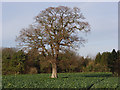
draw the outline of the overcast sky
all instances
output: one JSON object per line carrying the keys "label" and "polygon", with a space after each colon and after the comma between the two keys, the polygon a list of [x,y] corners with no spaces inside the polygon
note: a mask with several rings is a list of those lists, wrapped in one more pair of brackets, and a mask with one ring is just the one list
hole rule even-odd
{"label": "overcast sky", "polygon": [[49,3],[45,2],[46,3],[40,2],[34,2],[36,3],[30,2],[32,3],[26,2],[21,3],[9,2],[3,2],[2,5],[2,45],[4,47],[16,47],[15,37],[19,35],[19,31],[23,28],[27,28],[28,26],[34,22],[34,18],[40,11],[45,9],[49,7],[65,6],[72,7],[78,7],[82,10],[81,11],[86,18],[86,22],[87,20],[91,26],[91,32],[85,37],[87,40],[87,44],[86,42],[85,47],[81,47],[78,51],[78,53],[82,56],[94,56],[99,52],[112,51],[112,49],[118,49],[118,3],[116,2],[105,2],[84,2],[86,3],[80,2],[75,2],[68,3],[70,2],[62,3],[61,2],[57,3],[53,2]]}

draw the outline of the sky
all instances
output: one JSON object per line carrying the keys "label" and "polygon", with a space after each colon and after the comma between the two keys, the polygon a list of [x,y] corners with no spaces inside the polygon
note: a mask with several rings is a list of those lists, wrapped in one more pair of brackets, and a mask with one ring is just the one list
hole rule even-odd
{"label": "sky", "polygon": [[34,23],[34,17],[38,15],[40,11],[45,9],[49,7],[66,6],[73,8],[73,7],[77,7],[81,9],[81,11],[85,17],[86,19],[86,21],[88,21],[91,27],[91,32],[86,35],[83,35],[87,41],[84,47],[82,47],[76,51],[82,56],[94,56],[99,52],[103,53],[101,52],[111,51],[114,49],[118,50],[118,3],[116,2],[63,2],[57,2],[59,3],[53,2],[3,2],[2,5],[2,46],[5,47],[16,47],[17,43],[15,40],[16,36],[18,36],[21,29],[23,28],[27,28],[30,24]]}

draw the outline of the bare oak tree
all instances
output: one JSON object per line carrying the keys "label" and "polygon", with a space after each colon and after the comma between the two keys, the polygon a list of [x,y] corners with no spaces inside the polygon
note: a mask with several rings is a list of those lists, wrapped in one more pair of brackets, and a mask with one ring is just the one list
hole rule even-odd
{"label": "bare oak tree", "polygon": [[29,28],[25,28],[20,31],[20,35],[15,39],[18,41],[19,41],[19,45],[23,46],[22,48],[29,50],[30,49],[34,49],[32,48],[39,50],[40,53],[44,55],[44,56],[48,58],[48,60],[52,65],[52,74],[51,78],[57,78],[57,63],[59,52],[63,49],[61,48],[73,47],[78,44],[76,43],[79,42],[78,45],[83,44],[85,40],[80,37],[79,34],[80,31],[87,32],[91,31],[90,30],[90,25],[83,19],[85,19],[81,12],[79,8],[75,7],[74,8],[70,8],[65,6],[60,6],[58,7],[50,7],[40,12],[35,18],[35,23],[31,25],[30,26]]}

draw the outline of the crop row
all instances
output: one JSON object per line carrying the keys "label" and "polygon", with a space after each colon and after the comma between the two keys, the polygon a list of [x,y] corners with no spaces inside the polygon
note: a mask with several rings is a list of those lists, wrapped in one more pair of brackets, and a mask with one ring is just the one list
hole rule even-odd
{"label": "crop row", "polygon": [[[55,79],[48,78],[50,77],[50,74],[44,74],[28,75],[11,75],[3,76],[3,80],[2,85],[3,88],[116,88],[118,87],[119,89],[118,82],[118,78],[116,77],[110,77],[109,74],[97,73],[65,73],[67,74],[63,73],[62,74],[58,74],[59,76],[59,78]],[[108,76],[108,77],[103,76],[105,75]]]}
{"label": "crop row", "polygon": [[111,77],[107,78],[98,83],[95,84],[91,87],[94,88],[117,88],[118,86],[118,78],[116,77]]}

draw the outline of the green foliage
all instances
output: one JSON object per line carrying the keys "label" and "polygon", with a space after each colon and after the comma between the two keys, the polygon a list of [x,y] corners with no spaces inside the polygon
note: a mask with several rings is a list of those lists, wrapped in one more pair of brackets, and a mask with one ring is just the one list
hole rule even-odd
{"label": "green foliage", "polygon": [[115,71],[119,77],[120,75],[120,50],[118,50],[117,53],[117,60],[115,62]]}
{"label": "green foliage", "polygon": [[112,51],[110,59],[108,63],[108,67],[109,67],[111,72],[114,74],[115,70],[115,63],[117,59],[117,53],[114,48],[113,51]]}
{"label": "green foliage", "polygon": [[117,53],[114,48],[112,51],[113,52],[103,52],[101,55],[99,52],[96,56],[95,61],[96,64],[99,64],[105,67],[105,68],[107,71],[109,67],[110,72],[114,73],[112,74],[115,75],[119,76],[120,74],[119,69],[120,71],[119,65],[120,67],[120,59],[119,61],[120,57],[119,59],[120,54],[118,49]]}
{"label": "green foliage", "polygon": [[55,79],[49,78],[50,76],[50,74],[42,74],[26,75],[11,75],[3,76],[3,82],[2,87],[5,88],[88,88],[86,89],[91,88],[117,88],[119,84],[118,85],[117,80],[119,78],[115,77],[110,77],[113,75],[110,73],[102,73],[99,72],[95,73],[60,73],[58,74],[59,78]]}
{"label": "green foliage", "polygon": [[91,88],[102,88],[100,87],[105,88],[117,88],[118,86],[118,78],[116,77],[108,77],[110,78],[106,78],[104,79],[100,82],[92,86],[94,87]]}
{"label": "green foliage", "polygon": [[14,67],[16,67],[17,71],[17,73],[22,73],[24,70],[24,63],[26,59],[25,53],[21,50],[17,52],[13,55],[12,59],[14,60],[12,62]]}
{"label": "green foliage", "polygon": [[107,67],[108,62],[110,59],[110,54],[111,56],[110,52],[103,52],[101,58],[101,62],[100,60],[101,65],[106,65]]}
{"label": "green foliage", "polygon": [[2,61],[3,59],[2,64],[3,67],[2,68],[3,74],[15,74],[22,73],[24,71],[24,67],[25,55],[23,51],[20,51],[16,52],[18,51],[14,48],[4,48],[2,51],[2,58],[3,56]]}
{"label": "green foliage", "polygon": [[95,63],[100,63],[101,59],[101,54],[99,52],[96,56],[95,61]]}
{"label": "green foliage", "polygon": [[[88,57],[85,58],[78,55],[73,51],[69,50],[65,50],[59,54],[57,65],[58,73],[71,72],[107,72],[111,71],[112,72],[114,76],[120,76],[120,59],[120,55],[119,51],[116,52],[113,48],[113,51],[111,52],[104,52],[100,54],[100,53],[97,54],[95,60],[92,59]],[[52,57],[50,56],[47,58],[46,58],[41,54],[39,53],[37,49],[31,49],[29,52],[25,53],[23,51],[15,49],[16,48],[3,48],[2,51],[2,74],[6,75],[7,74],[17,74],[40,73],[51,73],[51,68],[52,68],[50,63],[47,59]]]}
{"label": "green foliage", "polygon": [[36,68],[39,74],[40,70],[40,60],[42,60],[42,57],[41,59],[42,56],[41,57],[37,49],[32,49],[30,50],[29,51],[26,55],[26,59],[24,65],[25,63],[25,73],[28,73],[32,71],[29,69],[33,68]]}
{"label": "green foliage", "polygon": [[3,48],[2,51],[2,74],[10,74],[11,72],[11,74],[15,73],[16,69],[15,71],[14,68],[12,61],[12,56],[16,53],[16,49],[12,48]]}
{"label": "green foliage", "polygon": [[97,64],[92,60],[90,61],[89,62],[86,67],[86,68],[83,69],[84,72],[109,72],[109,68],[107,68],[107,66],[99,64],[98,62]]}

